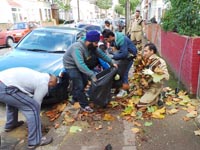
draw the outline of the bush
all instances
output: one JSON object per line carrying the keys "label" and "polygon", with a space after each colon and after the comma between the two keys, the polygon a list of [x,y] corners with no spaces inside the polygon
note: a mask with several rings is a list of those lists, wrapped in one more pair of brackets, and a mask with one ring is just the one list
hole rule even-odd
{"label": "bush", "polygon": [[200,36],[200,1],[198,0],[166,0],[170,5],[166,11],[163,18],[162,19],[162,28],[166,31],[171,31],[176,32],[183,35],[194,36]]}

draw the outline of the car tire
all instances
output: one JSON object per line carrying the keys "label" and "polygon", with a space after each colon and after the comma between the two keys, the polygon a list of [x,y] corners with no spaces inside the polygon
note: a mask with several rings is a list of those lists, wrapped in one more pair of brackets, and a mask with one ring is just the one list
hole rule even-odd
{"label": "car tire", "polygon": [[14,41],[11,37],[8,37],[6,41],[6,45],[7,47],[11,47],[13,45]]}

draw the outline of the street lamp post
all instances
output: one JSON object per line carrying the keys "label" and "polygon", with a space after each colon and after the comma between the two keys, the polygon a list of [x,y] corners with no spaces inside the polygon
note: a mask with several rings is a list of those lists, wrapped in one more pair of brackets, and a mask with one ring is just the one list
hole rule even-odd
{"label": "street lamp post", "polygon": [[77,0],[77,5],[78,17],[78,23],[80,20],[80,13],[79,4],[79,0]]}
{"label": "street lamp post", "polygon": [[127,0],[125,6],[126,4],[125,9],[126,7],[125,11],[125,15],[126,25],[125,32],[126,34],[128,27],[129,29],[130,15],[130,0]]}

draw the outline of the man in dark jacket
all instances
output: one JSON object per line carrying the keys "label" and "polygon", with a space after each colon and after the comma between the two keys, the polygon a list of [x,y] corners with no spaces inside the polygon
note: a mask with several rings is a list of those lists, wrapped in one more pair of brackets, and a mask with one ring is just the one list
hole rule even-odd
{"label": "man in dark jacket", "polygon": [[88,80],[88,76],[92,81],[96,81],[96,76],[94,72],[91,70],[96,66],[97,60],[98,62],[97,57],[98,57],[109,63],[110,66],[117,66],[112,63],[112,61],[102,50],[97,48],[98,47],[98,43],[100,39],[100,34],[96,31],[90,31],[86,33],[86,38],[81,41],[75,43],[70,46],[65,53],[63,57],[63,64],[68,73],[70,78],[71,78],[73,86],[72,93],[73,99],[74,101],[78,101],[80,105],[82,110],[88,112],[93,112],[93,109],[89,106],[87,98],[84,92],[84,88],[86,87]]}
{"label": "man in dark jacket", "polygon": [[[120,98],[126,95],[127,95],[127,90],[129,89],[128,78],[128,74],[131,67],[133,63],[133,59],[137,54],[137,49],[131,40],[126,36],[123,33],[119,32],[115,32],[115,33],[110,30],[106,29],[102,32],[105,41],[111,44],[112,48],[113,49],[109,52],[113,55],[112,58],[113,59],[118,61],[119,59],[122,63],[125,61],[127,62],[128,60],[128,65],[126,66],[122,81],[123,81],[122,89],[120,91],[117,95],[118,98]],[[119,68],[119,70],[121,69],[123,68]]]}

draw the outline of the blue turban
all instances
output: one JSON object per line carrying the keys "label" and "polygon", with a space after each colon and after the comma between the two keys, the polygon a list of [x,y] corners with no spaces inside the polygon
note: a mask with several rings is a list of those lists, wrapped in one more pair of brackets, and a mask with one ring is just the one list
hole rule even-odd
{"label": "blue turban", "polygon": [[93,42],[98,42],[100,39],[100,33],[94,30],[87,32],[86,35],[86,41]]}

